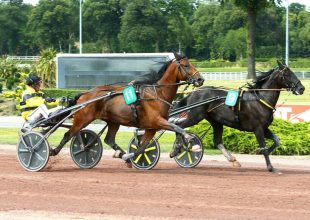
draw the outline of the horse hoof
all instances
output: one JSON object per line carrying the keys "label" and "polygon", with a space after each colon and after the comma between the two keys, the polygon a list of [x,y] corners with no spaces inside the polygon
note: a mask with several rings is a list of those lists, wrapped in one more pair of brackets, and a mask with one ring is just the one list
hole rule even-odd
{"label": "horse hoof", "polygon": [[174,158],[176,156],[176,152],[175,151],[171,151],[173,152],[170,152],[169,156],[170,158]]}
{"label": "horse hoof", "polygon": [[232,162],[232,166],[235,167],[241,167],[241,164],[236,160]]}
{"label": "horse hoof", "polygon": [[192,145],[191,151],[194,152],[201,152],[202,151],[202,147],[201,149],[200,145],[194,145],[193,147]]}
{"label": "horse hoof", "polygon": [[50,149],[49,156],[56,156],[56,153],[54,149]]}
{"label": "horse hoof", "polygon": [[128,154],[124,154],[122,157],[122,160],[126,160],[125,161],[134,157],[134,153],[126,153]]}
{"label": "horse hoof", "polygon": [[120,154],[122,153],[121,150],[116,150],[112,156],[114,158],[120,158]]}
{"label": "horse hoof", "polygon": [[274,168],[273,168],[270,172],[280,175],[284,174],[279,170]]}
{"label": "horse hoof", "polygon": [[271,166],[270,167],[268,166],[267,168],[269,172],[275,173],[276,174],[281,175],[282,173],[280,170],[276,169]]}
{"label": "horse hoof", "polygon": [[132,168],[132,163],[129,161],[130,162],[126,161],[125,164],[127,168]]}

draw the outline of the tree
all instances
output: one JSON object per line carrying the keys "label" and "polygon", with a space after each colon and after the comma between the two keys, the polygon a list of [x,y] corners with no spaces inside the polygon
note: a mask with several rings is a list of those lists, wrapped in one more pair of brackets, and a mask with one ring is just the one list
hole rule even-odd
{"label": "tree", "polygon": [[211,48],[214,42],[216,35],[213,28],[214,22],[214,21],[220,10],[220,8],[218,4],[214,3],[212,4],[200,4],[197,9],[194,13],[193,18],[192,28],[194,39],[194,48],[196,51],[196,56],[207,58],[211,58]]}
{"label": "tree", "polygon": [[175,49],[179,47],[179,51],[183,48],[188,50],[192,46],[193,40],[192,29],[190,23],[190,19],[192,18],[195,8],[195,0],[167,0],[164,13],[167,21],[168,21],[167,32],[167,47]]}
{"label": "tree", "polygon": [[257,47],[256,48],[256,57],[262,57],[267,58],[276,57],[280,58],[284,56],[285,52],[285,8],[274,6],[276,5],[271,5],[271,6],[261,11],[260,12],[257,17],[257,23],[256,30],[257,28],[256,43]]}
{"label": "tree", "polygon": [[217,49],[221,54],[222,58],[227,60],[227,59],[231,61],[236,61],[237,59],[242,60],[246,53],[246,47],[244,43],[246,40],[245,32],[246,32],[244,28],[239,28],[241,29],[233,30],[229,30],[225,36],[217,38],[216,42],[214,44],[219,45]]}
{"label": "tree", "polygon": [[33,38],[34,42],[38,44],[42,48],[47,48],[49,47],[58,48],[58,51],[62,51],[71,48],[71,46],[77,38],[78,34],[78,0],[55,0],[51,1],[47,0],[40,0],[37,6],[33,9],[28,25],[30,34]]}
{"label": "tree", "polygon": [[[247,51],[248,55],[248,74],[247,78],[251,78],[254,79],[256,78],[255,67],[255,48],[256,26],[256,21],[257,15],[259,11],[266,8],[269,4],[273,3],[274,5],[275,1],[279,2],[280,4],[281,0],[233,0],[234,4],[246,11],[247,11],[248,17],[248,47]],[[224,0],[221,0],[221,2],[225,2],[226,1]],[[229,2],[231,0],[225,0]]]}
{"label": "tree", "polygon": [[55,50],[51,48],[49,48],[42,50],[40,53],[40,57],[38,61],[37,60],[36,71],[40,77],[41,75],[42,81],[42,86],[44,87],[48,87],[50,88],[55,87],[56,83],[56,69],[55,58],[57,53],[56,50]]}
{"label": "tree", "polygon": [[310,45],[309,41],[310,37],[310,12],[305,11],[301,11],[297,13],[299,14],[290,13],[290,20],[289,18],[290,24],[290,39],[291,43],[290,47],[291,49],[290,51],[292,56],[299,57],[309,57],[310,49]]}
{"label": "tree", "polygon": [[119,38],[121,46],[121,50],[128,52],[159,52],[162,45],[161,43],[165,40],[166,26],[167,26],[166,21],[159,7],[156,7],[156,1],[146,0],[133,0],[127,3],[124,14],[121,19],[121,27],[119,35]]}
{"label": "tree", "polygon": [[119,52],[119,47],[118,34],[120,30],[121,15],[123,15],[123,11],[120,4],[120,0],[109,0],[105,1],[99,0],[89,0],[84,3],[83,9],[84,8],[83,18],[84,20],[84,34],[86,41],[93,42],[98,42],[101,47],[101,51],[106,52]]}
{"label": "tree", "polygon": [[23,0],[10,0],[5,1],[1,0],[0,3],[0,54],[9,54],[13,55],[18,54],[24,54],[27,46],[28,45],[22,44],[22,39],[26,39],[26,37],[23,30],[25,29],[28,18],[28,14],[30,13],[30,6],[23,4]]}

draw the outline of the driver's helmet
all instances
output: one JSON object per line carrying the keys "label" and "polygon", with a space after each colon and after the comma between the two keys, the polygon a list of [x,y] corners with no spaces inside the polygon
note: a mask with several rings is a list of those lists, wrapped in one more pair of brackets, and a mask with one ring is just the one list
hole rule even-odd
{"label": "driver's helmet", "polygon": [[26,85],[31,86],[32,86],[40,82],[41,81],[41,77],[38,76],[34,74],[29,74],[28,78],[26,80]]}

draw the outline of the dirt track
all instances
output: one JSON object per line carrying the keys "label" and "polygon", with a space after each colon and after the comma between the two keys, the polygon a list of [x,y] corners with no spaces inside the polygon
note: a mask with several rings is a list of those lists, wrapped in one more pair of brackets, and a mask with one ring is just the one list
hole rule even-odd
{"label": "dirt track", "polygon": [[283,175],[268,174],[263,164],[242,163],[243,168],[231,168],[227,162],[209,161],[203,161],[196,169],[187,169],[179,168],[173,160],[167,158],[159,161],[158,165],[152,171],[141,171],[126,168],[122,162],[105,155],[95,169],[87,170],[82,170],[76,167],[67,154],[63,154],[51,159],[43,171],[35,173],[28,172],[22,169],[16,159],[14,150],[0,149],[0,219],[132,219],[310,219],[310,166],[305,167],[276,166],[283,171]]}

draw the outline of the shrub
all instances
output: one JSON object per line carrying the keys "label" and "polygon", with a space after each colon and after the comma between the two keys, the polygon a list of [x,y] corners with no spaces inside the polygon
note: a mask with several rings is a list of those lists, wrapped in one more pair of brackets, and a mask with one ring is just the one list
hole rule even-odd
{"label": "shrub", "polygon": [[66,97],[74,98],[76,95],[86,90],[70,89],[59,89],[49,88],[45,88],[41,90],[47,95],[47,96],[55,98]]}
{"label": "shrub", "polygon": [[[287,121],[280,119],[275,119],[272,124],[269,128],[280,138],[280,146],[276,148],[273,154],[280,155],[310,155],[310,145],[309,141],[310,137],[310,122],[298,123],[291,123]],[[259,146],[254,134],[249,132],[242,132],[232,128],[224,127],[223,137],[223,141],[226,147],[230,150],[236,153],[254,153]],[[200,135],[210,127],[210,125],[206,120],[193,127],[189,130]],[[203,139],[203,143],[205,148],[216,148],[213,144],[213,132],[211,128],[207,135]],[[270,140],[266,140],[266,146],[271,146],[273,142]]]}

